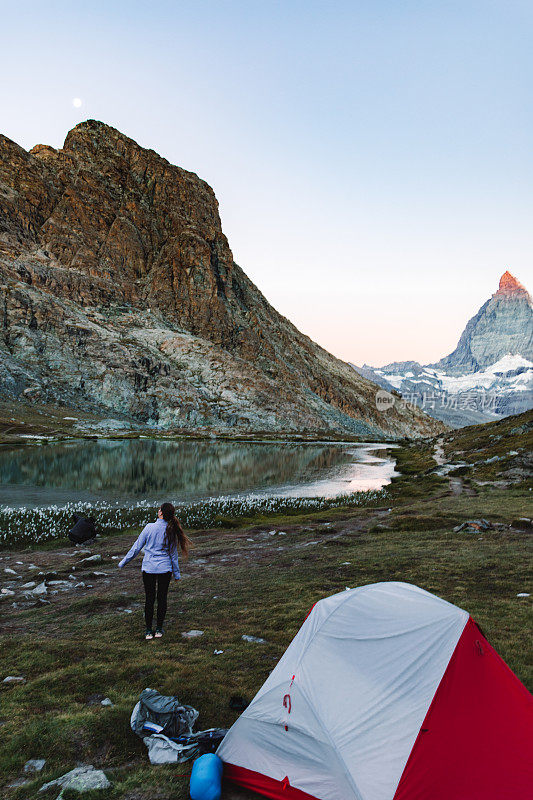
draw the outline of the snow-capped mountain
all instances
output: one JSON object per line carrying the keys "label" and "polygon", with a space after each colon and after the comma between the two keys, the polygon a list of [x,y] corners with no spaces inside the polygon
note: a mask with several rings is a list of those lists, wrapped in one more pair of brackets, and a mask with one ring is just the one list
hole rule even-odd
{"label": "snow-capped mountain", "polygon": [[505,272],[500,280],[499,288],[467,324],[454,351],[435,364],[421,365],[416,361],[394,362],[380,368],[352,365],[362,375],[374,381],[389,392],[399,392],[403,397],[394,401],[418,405],[429,414],[454,427],[460,427],[523,412],[533,407],[533,312],[531,298],[526,289],[509,272]]}

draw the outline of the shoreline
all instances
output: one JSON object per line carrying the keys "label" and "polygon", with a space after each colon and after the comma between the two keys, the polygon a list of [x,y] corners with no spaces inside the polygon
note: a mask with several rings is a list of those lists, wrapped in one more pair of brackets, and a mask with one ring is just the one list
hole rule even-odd
{"label": "shoreline", "polygon": [[[219,441],[261,443],[285,442],[294,443],[363,443],[375,442],[392,444],[408,440],[405,436],[383,436],[377,432],[372,436],[351,435],[345,432],[336,433],[326,429],[314,431],[279,431],[244,429],[179,428],[165,429],[143,426],[135,427],[130,421],[109,417],[98,417],[76,410],[47,406],[19,406],[0,402],[0,447],[34,445],[78,440],[82,441],[103,439],[118,440],[137,439]],[[110,423],[103,429],[98,427],[106,423]]]}

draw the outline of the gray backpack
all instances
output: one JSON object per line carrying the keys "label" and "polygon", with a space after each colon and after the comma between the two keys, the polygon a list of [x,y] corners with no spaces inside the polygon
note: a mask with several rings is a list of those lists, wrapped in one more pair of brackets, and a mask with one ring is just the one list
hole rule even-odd
{"label": "gray backpack", "polygon": [[177,697],[161,695],[157,690],[147,688],[141,693],[139,701],[133,710],[130,723],[132,729],[139,737],[143,738],[155,731],[144,728],[145,723],[152,723],[159,728],[156,732],[171,738],[176,738],[182,735],[191,733],[194,724],[199,715],[198,711],[190,706],[181,704]]}

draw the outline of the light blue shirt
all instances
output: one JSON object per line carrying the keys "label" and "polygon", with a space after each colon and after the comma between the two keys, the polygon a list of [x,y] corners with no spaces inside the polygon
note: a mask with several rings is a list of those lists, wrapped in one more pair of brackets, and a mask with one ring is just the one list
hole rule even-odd
{"label": "light blue shirt", "polygon": [[136,556],[144,547],[144,557],[142,563],[142,570],[149,573],[162,573],[171,572],[177,581],[180,577],[177,546],[175,544],[169,551],[165,546],[164,540],[167,522],[159,518],[156,522],[147,524],[125,557],[119,562],[118,566],[123,567]]}

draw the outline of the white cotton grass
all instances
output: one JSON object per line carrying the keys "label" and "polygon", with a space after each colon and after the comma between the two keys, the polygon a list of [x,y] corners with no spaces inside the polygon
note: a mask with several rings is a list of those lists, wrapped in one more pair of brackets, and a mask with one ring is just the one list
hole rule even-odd
{"label": "white cotton grass", "polygon": [[[100,532],[114,532],[140,526],[149,521],[156,515],[158,505],[151,501],[140,501],[127,505],[102,501],[95,501],[33,507],[22,507],[0,506],[0,548],[34,544],[65,537],[72,525],[73,513],[95,516]],[[186,528],[197,529],[228,526],[232,519],[259,515],[302,513],[343,506],[363,506],[377,501],[382,502],[388,497],[385,489],[359,492],[332,498],[303,498],[250,495],[208,498],[192,502],[176,503],[177,514]]]}

